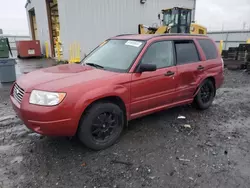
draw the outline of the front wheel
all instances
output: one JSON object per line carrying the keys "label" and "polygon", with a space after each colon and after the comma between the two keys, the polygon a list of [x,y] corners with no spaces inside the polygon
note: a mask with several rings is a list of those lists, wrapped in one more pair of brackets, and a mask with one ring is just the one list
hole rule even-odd
{"label": "front wheel", "polygon": [[119,106],[115,104],[107,102],[100,102],[95,104],[84,114],[80,123],[78,132],[78,136],[81,142],[89,148],[95,150],[101,150],[113,145],[120,136],[122,132],[124,125],[124,113]]}
{"label": "front wheel", "polygon": [[200,86],[200,88],[198,94],[195,96],[194,103],[197,108],[203,110],[208,109],[212,104],[213,100],[215,96],[215,89],[216,91],[214,84],[211,80],[205,80]]}

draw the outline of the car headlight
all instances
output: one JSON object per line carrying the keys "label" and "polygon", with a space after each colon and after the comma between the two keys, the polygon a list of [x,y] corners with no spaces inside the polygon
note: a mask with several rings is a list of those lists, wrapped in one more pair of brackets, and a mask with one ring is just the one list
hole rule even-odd
{"label": "car headlight", "polygon": [[49,92],[45,91],[33,90],[31,93],[29,100],[29,103],[32,104],[40,105],[45,106],[54,106],[60,104],[62,102],[66,95],[66,93]]}

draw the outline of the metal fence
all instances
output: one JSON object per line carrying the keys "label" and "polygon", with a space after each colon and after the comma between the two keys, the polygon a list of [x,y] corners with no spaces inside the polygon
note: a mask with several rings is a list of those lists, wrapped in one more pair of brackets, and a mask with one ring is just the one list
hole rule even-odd
{"label": "metal fence", "polygon": [[229,47],[238,47],[240,43],[241,44],[246,43],[247,40],[250,39],[250,30],[240,30],[236,31],[220,31],[208,32],[208,36],[215,40],[215,41],[219,46],[220,40],[223,40],[224,42],[223,48],[224,50],[228,50]]}

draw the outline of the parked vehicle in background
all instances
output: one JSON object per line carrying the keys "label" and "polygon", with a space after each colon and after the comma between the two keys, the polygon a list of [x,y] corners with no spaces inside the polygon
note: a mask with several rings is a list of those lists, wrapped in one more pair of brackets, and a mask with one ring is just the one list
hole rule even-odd
{"label": "parked vehicle in background", "polygon": [[62,65],[35,71],[21,77],[14,85],[10,96],[14,109],[27,127],[40,134],[51,136],[72,136],[77,135],[86,146],[95,150],[103,149],[112,145],[120,136],[124,126],[126,126],[128,121],[140,117],[168,108],[192,103],[198,108],[202,110],[210,108],[217,90],[223,84],[223,62],[214,41],[205,36],[181,34],[169,34],[167,35],[121,35],[108,39],[94,50],[79,64]]}

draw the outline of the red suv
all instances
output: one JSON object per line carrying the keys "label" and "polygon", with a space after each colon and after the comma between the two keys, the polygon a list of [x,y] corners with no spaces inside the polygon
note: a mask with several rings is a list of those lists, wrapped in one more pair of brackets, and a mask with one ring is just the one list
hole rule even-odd
{"label": "red suv", "polygon": [[10,97],[15,111],[24,122],[28,128],[40,134],[51,136],[72,136],[77,135],[82,142],[88,147],[97,150],[103,149],[110,146],[117,140],[128,121],[140,117],[171,107],[193,103],[200,109],[206,109],[212,104],[216,91],[223,83],[223,71],[224,65],[215,43],[209,38],[205,36],[180,34],[169,34],[165,35],[120,35],[107,40],[95,49],[79,64],[68,64],[37,70],[21,77],[13,86]]}

